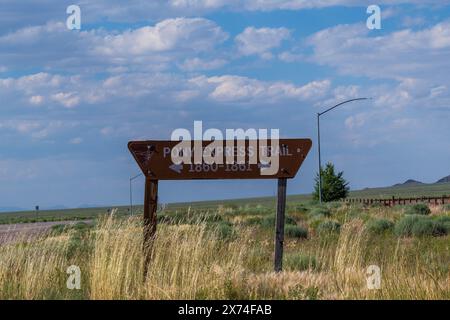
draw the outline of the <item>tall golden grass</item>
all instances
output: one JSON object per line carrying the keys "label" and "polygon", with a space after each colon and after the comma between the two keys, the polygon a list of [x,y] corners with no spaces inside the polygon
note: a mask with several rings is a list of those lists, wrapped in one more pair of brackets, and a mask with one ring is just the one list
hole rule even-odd
{"label": "tall golden grass", "polygon": [[[406,241],[400,239],[393,250],[380,250],[375,263],[380,265],[382,272],[381,290],[369,290],[366,285],[367,247],[373,239],[367,236],[362,221],[355,219],[343,225],[340,235],[333,241],[316,241],[317,245],[307,249],[314,254],[320,265],[300,271],[271,272],[271,262],[272,246],[255,238],[255,229],[250,227],[238,227],[234,237],[224,240],[205,223],[186,225],[160,224],[154,241],[151,262],[146,279],[143,278],[142,230],[139,218],[122,219],[110,217],[102,219],[81,243],[74,242],[71,232],[56,236],[51,234],[37,240],[9,242],[0,246],[0,299],[7,299],[450,299],[450,283],[448,270],[443,270],[433,265],[434,258],[431,252],[429,264],[424,264],[422,259],[417,259]],[[67,268],[71,265],[79,265],[82,275],[81,290],[70,290],[66,288]],[[292,247],[300,251],[304,248],[302,243],[296,243]]]}

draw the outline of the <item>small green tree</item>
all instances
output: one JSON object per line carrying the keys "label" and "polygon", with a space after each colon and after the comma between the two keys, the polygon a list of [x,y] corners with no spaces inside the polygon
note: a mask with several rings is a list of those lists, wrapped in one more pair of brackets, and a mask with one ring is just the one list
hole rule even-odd
{"label": "small green tree", "polygon": [[[335,173],[335,169],[333,163],[327,163],[325,168],[321,168],[322,180],[322,201],[326,202],[335,201],[346,198],[348,194],[349,190],[348,183],[343,177],[343,172]],[[319,200],[319,174],[317,173],[315,180],[315,189],[313,195],[315,200]]]}

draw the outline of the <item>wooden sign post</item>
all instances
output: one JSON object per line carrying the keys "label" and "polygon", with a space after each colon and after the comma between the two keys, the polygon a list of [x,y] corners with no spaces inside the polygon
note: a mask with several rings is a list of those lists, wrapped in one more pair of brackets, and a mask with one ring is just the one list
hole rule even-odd
{"label": "wooden sign post", "polygon": [[276,272],[280,272],[282,269],[282,264],[283,250],[284,238],[285,216],[286,197],[287,179],[285,178],[279,178],[278,181],[277,204],[275,234],[275,246],[274,269]]}
{"label": "wooden sign post", "polygon": [[144,215],[143,219],[144,237],[143,245],[144,259],[144,279],[145,279],[147,272],[151,254],[153,241],[154,237],[156,233],[157,221],[157,214],[158,192],[158,180],[152,180],[146,177],[145,187],[144,204]]}
{"label": "wooden sign post", "polygon": [[[278,194],[275,231],[275,251],[274,268],[277,273],[282,270],[287,179],[294,178],[311,148],[312,144],[311,139],[280,139],[276,145],[267,145],[271,141],[251,140],[214,141],[214,147],[211,154],[215,159],[220,158],[218,162],[205,161],[203,156],[213,142],[213,141],[191,141],[187,148],[178,149],[181,141],[129,141],[128,148],[146,177],[145,188],[144,213],[144,239],[143,248],[145,257],[144,276],[147,273],[153,241],[156,233],[157,222],[158,180],[224,179],[278,179]],[[173,155],[180,155],[189,160],[179,163],[173,163]],[[200,161],[195,160],[196,148],[200,148],[202,157]],[[277,157],[268,162],[262,155],[266,153],[269,157]],[[221,154],[217,153],[218,145],[222,145]]]}

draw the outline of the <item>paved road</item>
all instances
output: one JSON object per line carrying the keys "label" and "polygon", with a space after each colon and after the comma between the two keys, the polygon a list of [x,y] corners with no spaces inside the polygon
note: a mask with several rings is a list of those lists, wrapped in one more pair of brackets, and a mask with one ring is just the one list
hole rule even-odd
{"label": "paved road", "polygon": [[[19,239],[24,240],[33,239],[42,234],[46,232],[53,226],[62,224],[67,225],[75,224],[81,221],[55,221],[53,222],[44,222],[28,223],[12,224],[0,225],[0,244],[10,242]],[[92,221],[87,220],[83,221],[87,223]]]}

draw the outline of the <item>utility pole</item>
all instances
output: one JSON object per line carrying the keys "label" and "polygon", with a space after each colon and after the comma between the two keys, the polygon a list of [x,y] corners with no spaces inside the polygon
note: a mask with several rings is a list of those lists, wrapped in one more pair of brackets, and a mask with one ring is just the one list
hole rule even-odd
{"label": "utility pole", "polygon": [[319,202],[322,203],[322,196],[323,198],[322,191],[322,171],[321,156],[320,135],[320,116],[321,116],[330,111],[340,106],[354,101],[367,100],[372,99],[370,98],[355,98],[357,99],[352,99],[339,103],[323,112],[317,113],[317,126],[318,146],[318,152],[319,180]]}
{"label": "utility pole", "polygon": [[319,202],[322,203],[322,174],[321,159],[321,155],[320,136],[320,113],[317,113],[317,126],[318,144],[318,153],[319,169],[318,167],[319,173]]}

